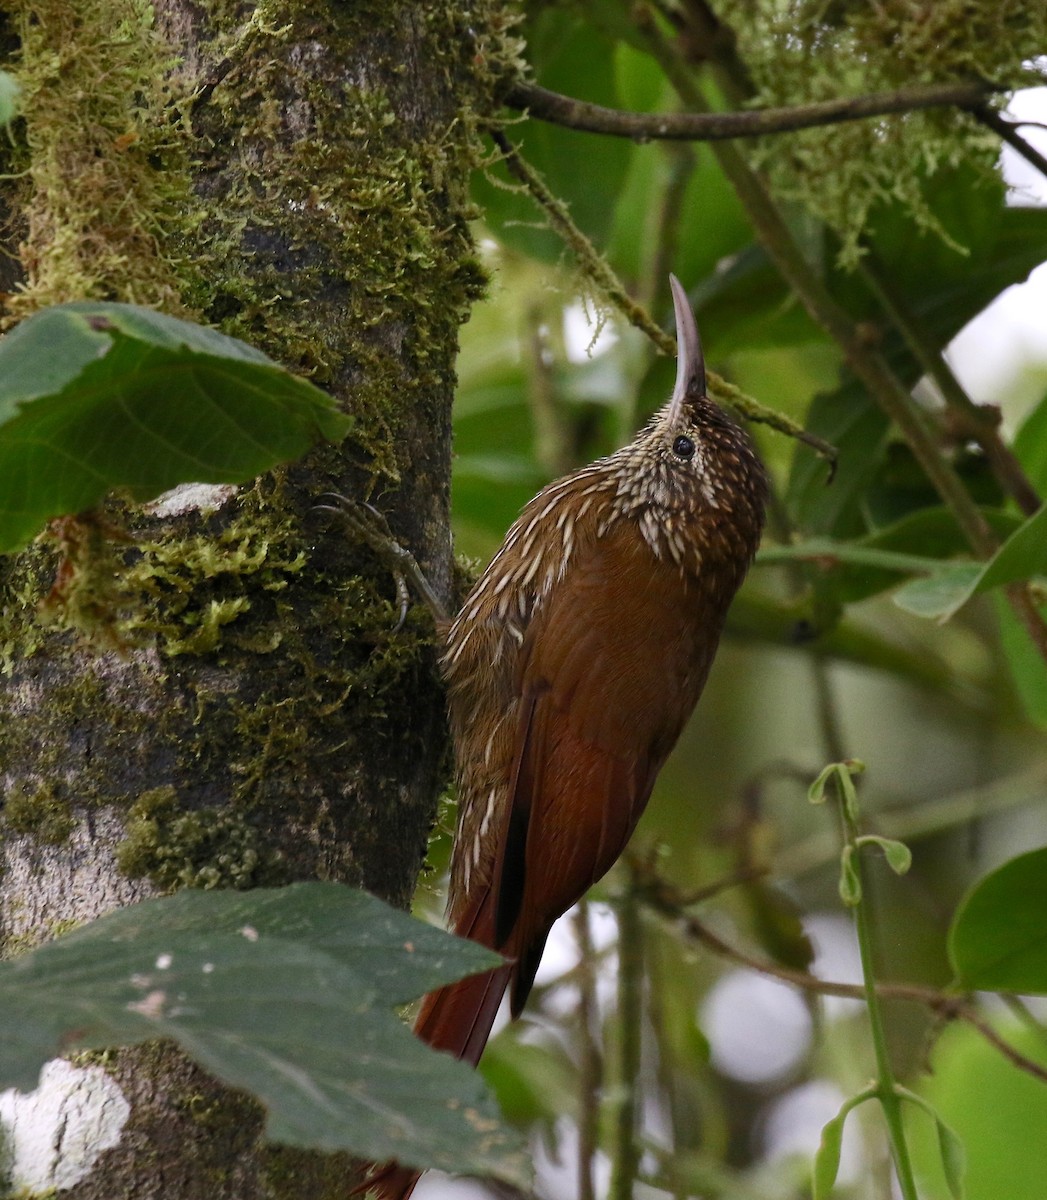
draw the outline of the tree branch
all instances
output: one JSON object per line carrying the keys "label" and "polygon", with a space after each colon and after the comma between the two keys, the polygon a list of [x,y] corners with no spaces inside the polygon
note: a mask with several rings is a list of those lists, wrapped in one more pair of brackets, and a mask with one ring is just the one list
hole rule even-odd
{"label": "tree branch", "polygon": [[994,132],[1014,149],[1042,174],[1047,178],[1047,157],[1026,140],[1017,130],[1017,125],[1034,124],[1030,122],[1012,123],[983,103],[971,110],[979,121]]}
{"label": "tree branch", "polygon": [[1031,516],[1040,507],[1040,497],[1012,449],[1003,442],[999,432],[1000,418],[998,409],[973,402],[915,312],[870,251],[863,259],[858,268],[903,337],[922,368],[938,387],[958,436],[972,439],[980,445],[997,480],[1026,516]]}
{"label": "tree branch", "polygon": [[[838,303],[819,273],[808,263],[782,213],[763,182],[733,145],[717,145],[713,152],[736,193],[765,250],[810,315],[840,347],[847,363],[876,403],[901,432],[925,474],[953,516],[977,558],[988,560],[999,546],[998,540],[948,459],[940,451],[934,429],[884,358],[865,342],[860,327]],[[677,47],[660,32],[650,12],[640,7],[635,15],[636,23],[681,99],[692,108],[700,108],[703,99]],[[1042,658],[1047,662],[1047,624],[1023,585],[1012,585],[1005,594]]]}
{"label": "tree branch", "polygon": [[[643,306],[632,298],[605,259],[573,221],[565,204],[553,194],[544,180],[521,156],[517,148],[500,129],[490,129],[490,136],[502,153],[506,169],[519,180],[533,200],[545,213],[550,225],[561,237],[574,254],[582,271],[633,326],[648,336],[663,353],[672,356],[676,351],[675,340],[657,324]],[[708,380],[713,397],[731,405],[748,420],[761,422],[810,446],[834,467],[837,454],[836,448],[816,435],[809,433],[786,415],[762,405],[710,370]]]}
{"label": "tree branch", "polygon": [[532,117],[577,130],[641,140],[711,141],[760,136],[936,107],[954,107],[980,113],[985,110],[986,97],[999,89],[982,81],[918,85],[897,90],[793,106],[720,113],[691,112],[685,113],[650,114],[618,110],[568,97],[522,80],[514,84],[504,99],[510,107],[527,111]]}
{"label": "tree branch", "polygon": [[[812,994],[861,1000],[865,998],[863,985],[827,981],[800,970],[786,967],[743,951],[724,940],[696,917],[683,911],[676,890],[649,870],[645,877],[641,877],[642,867],[633,861],[632,866],[638,894],[649,907],[677,923],[684,936],[726,960]],[[966,1022],[1018,1069],[1047,1084],[1047,1068],[1022,1054],[1006,1042],[969,1000],[925,985],[881,982],[876,984],[876,992],[881,998],[902,1000],[920,1004],[944,1019],[958,1019]]]}

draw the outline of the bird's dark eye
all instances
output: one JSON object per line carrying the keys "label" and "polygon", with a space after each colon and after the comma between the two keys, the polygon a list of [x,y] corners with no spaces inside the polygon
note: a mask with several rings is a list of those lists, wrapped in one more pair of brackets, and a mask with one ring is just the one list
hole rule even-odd
{"label": "bird's dark eye", "polygon": [[672,447],[674,454],[687,461],[693,457],[695,450],[694,442],[688,437],[684,435],[680,435],[675,440]]}

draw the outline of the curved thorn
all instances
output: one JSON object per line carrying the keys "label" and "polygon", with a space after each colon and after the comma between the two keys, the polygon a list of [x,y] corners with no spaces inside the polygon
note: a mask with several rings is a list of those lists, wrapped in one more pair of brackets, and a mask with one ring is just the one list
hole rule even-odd
{"label": "curved thorn", "polygon": [[673,297],[678,344],[676,381],[670,404],[670,421],[677,418],[688,395],[706,396],[706,377],[703,351],[694,315],[685,291],[675,275],[670,274],[670,284]]}

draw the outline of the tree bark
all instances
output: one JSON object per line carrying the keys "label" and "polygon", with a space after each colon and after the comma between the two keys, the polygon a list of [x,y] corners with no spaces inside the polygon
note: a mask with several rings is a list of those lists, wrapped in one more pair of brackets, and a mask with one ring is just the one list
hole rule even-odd
{"label": "tree bark", "polygon": [[[6,799],[0,917],[7,954],[142,896],[183,886],[245,887],[318,877],[360,885],[402,905],[412,894],[445,771],[446,741],[431,618],[416,606],[398,631],[395,583],[372,556],[312,510],[322,492],[335,491],[377,503],[449,604],[454,589],[449,527],[450,414],[458,327],[483,284],[468,230],[467,176],[475,162],[476,116],[492,105],[493,45],[504,26],[496,4],[422,3],[273,0],[257,7],[228,0],[155,0],[155,31],[179,57],[163,111],[141,111],[141,89],[121,101],[167,133],[139,163],[167,207],[141,244],[161,265],[107,271],[77,287],[40,266],[50,251],[40,186],[8,195],[15,212],[26,212],[25,288],[14,309],[85,295],[171,306],[170,279],[188,309],[330,388],[356,420],[347,441],[242,488],[186,489],[140,512],[116,504],[108,515],[130,527],[135,542],[82,565],[79,597],[45,630],[37,613],[55,570],[57,547],[41,543],[4,566],[0,578],[0,782]],[[159,1045],[90,1057],[47,1085],[87,1096],[82,1108],[108,1117],[79,1160],[56,1142],[51,1177],[14,1179],[32,1191],[55,1187],[79,1199],[345,1196],[346,1162],[263,1145],[259,1109],[221,1087],[168,1046]],[[43,52],[91,55],[101,0],[25,3],[8,11]],[[38,164],[49,132],[35,112],[63,99],[62,71],[26,87],[30,158]],[[99,171],[127,167],[103,136]],[[75,194],[84,171],[72,171],[62,184]],[[122,0],[145,21],[148,5]],[[32,76],[29,50],[18,68]]]}

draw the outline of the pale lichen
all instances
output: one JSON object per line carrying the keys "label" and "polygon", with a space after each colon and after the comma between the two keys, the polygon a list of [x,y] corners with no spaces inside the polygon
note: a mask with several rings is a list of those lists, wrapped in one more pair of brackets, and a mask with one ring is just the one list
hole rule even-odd
{"label": "pale lichen", "polygon": [[[792,105],[897,89],[919,83],[983,80],[1009,89],[1043,82],[1032,65],[1047,43],[1047,5],[1030,5],[1024,0],[943,0],[918,4],[897,0],[874,4],[828,3],[823,0],[725,0],[716,10],[734,29],[741,58],[756,89],[754,105]],[[806,130],[748,143],[752,163],[768,172],[778,195],[811,210],[839,235],[841,263],[853,266],[862,255],[862,237],[881,209],[900,205],[921,228],[931,232],[962,252],[965,232],[942,213],[931,192],[941,173],[961,166],[992,178],[999,153],[999,140],[971,116],[950,110],[927,110]]]}

